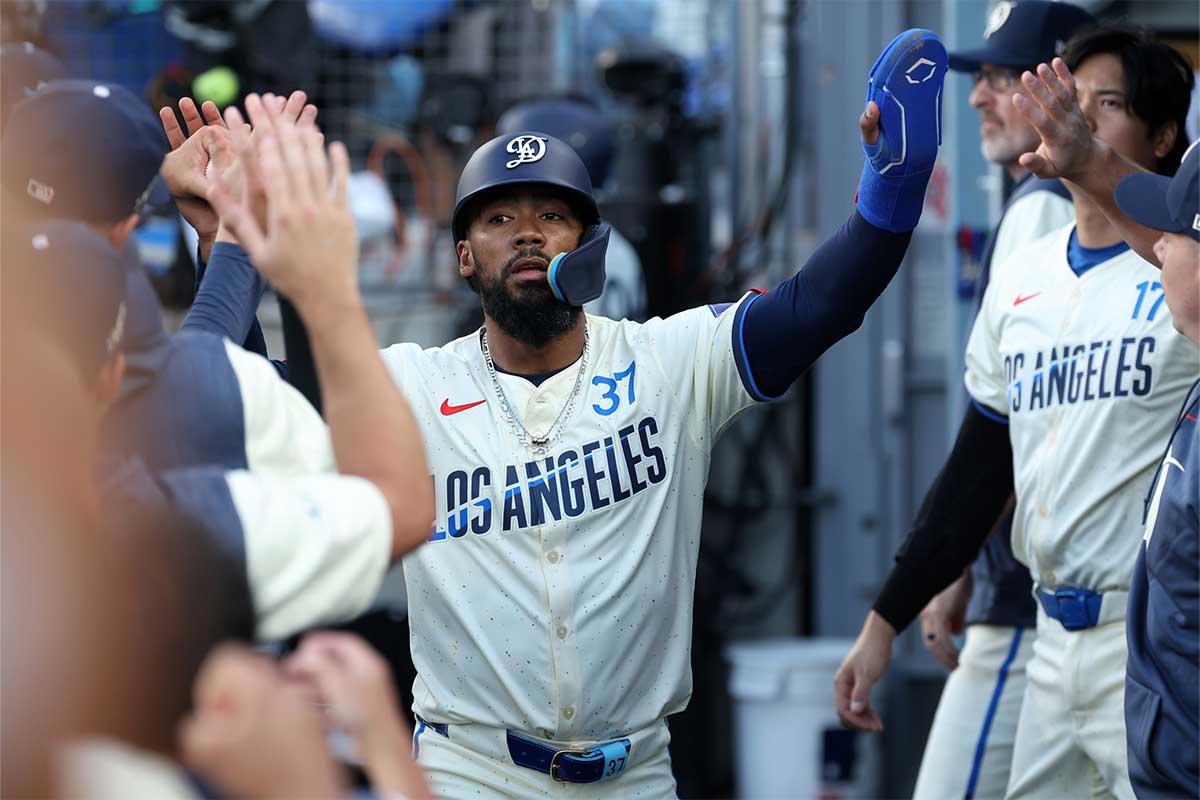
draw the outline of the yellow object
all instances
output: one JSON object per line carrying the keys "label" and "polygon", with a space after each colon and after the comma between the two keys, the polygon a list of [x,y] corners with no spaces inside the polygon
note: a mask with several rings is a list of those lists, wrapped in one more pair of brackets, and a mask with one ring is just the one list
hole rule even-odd
{"label": "yellow object", "polygon": [[208,70],[198,75],[193,82],[193,90],[194,98],[199,104],[209,99],[219,107],[223,108],[236,100],[239,92],[239,83],[237,75],[230,67],[220,66]]}

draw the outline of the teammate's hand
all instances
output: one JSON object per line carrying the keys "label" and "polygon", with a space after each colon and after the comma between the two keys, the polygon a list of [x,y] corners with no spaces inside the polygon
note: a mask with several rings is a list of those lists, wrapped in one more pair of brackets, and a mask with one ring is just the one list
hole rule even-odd
{"label": "teammate's hand", "polygon": [[870,690],[885,672],[890,662],[893,641],[897,632],[877,612],[871,610],[856,642],[834,676],[835,708],[842,725],[855,730],[880,732],[885,728],[880,718],[870,706]]}
{"label": "teammate's hand", "polygon": [[951,670],[957,669],[959,652],[951,637],[962,633],[965,628],[966,611],[970,600],[972,588],[970,573],[966,573],[931,600],[920,614],[920,621],[923,644],[936,659]]}
{"label": "teammate's hand", "polygon": [[351,736],[376,793],[402,795],[414,799],[427,796],[427,789],[410,755],[411,732],[400,715],[390,670],[383,658],[364,641],[355,635],[336,632],[316,632],[305,636],[298,650],[283,664],[286,675],[311,686],[319,702],[326,707],[329,720],[333,726]]}
{"label": "teammate's hand", "polygon": [[194,689],[193,711],[179,726],[179,746],[186,765],[219,788],[224,795],[236,797],[305,797],[336,798],[344,796],[339,769],[328,750],[320,717],[298,688],[286,683],[273,661],[242,646],[222,645],[209,656],[198,675]]}
{"label": "teammate's hand", "polygon": [[1055,58],[1051,65],[1039,64],[1035,73],[1027,71],[1020,78],[1029,96],[1018,93],[1013,96],[1014,106],[1036,130],[1042,140],[1035,152],[1020,155],[1020,164],[1040,178],[1061,178],[1067,180],[1076,180],[1096,158],[1097,150],[1106,146],[1095,137],[1078,101],[1075,80],[1062,58]]}
{"label": "teammate's hand", "polygon": [[245,104],[256,132],[253,149],[267,200],[265,228],[245,197],[236,197],[221,175],[210,174],[209,198],[221,217],[221,223],[236,236],[262,274],[300,309],[310,300],[319,303],[359,303],[357,284],[357,237],[347,198],[349,159],[345,146],[336,142],[325,149],[322,136],[313,125],[303,125],[254,95],[249,95]]}
{"label": "teammate's hand", "polygon": [[[235,197],[241,198],[252,210],[260,226],[265,229],[267,224],[265,190],[258,167],[257,141],[269,127],[260,113],[251,114],[251,119],[259,119],[267,128],[256,130],[251,124],[247,123],[235,105],[225,109],[224,122],[229,131],[234,159],[230,161],[215,161],[214,166],[220,170],[220,175]],[[259,113],[264,106],[280,112],[285,120],[293,120],[299,128],[314,128],[318,110],[314,105],[306,104],[307,95],[302,91],[296,89],[287,99],[268,93],[259,98],[253,94],[246,99],[248,114],[252,108]],[[234,239],[224,229],[218,240]]]}
{"label": "teammate's hand", "polygon": [[159,116],[172,150],[164,159],[160,173],[180,213],[196,231],[202,241],[211,241],[216,235],[219,221],[217,215],[205,198],[207,191],[205,171],[214,155],[228,152],[230,144],[216,105],[207,100],[199,111],[193,100],[185,96],[178,105],[188,132],[185,137],[174,112],[168,105],[160,109]]}

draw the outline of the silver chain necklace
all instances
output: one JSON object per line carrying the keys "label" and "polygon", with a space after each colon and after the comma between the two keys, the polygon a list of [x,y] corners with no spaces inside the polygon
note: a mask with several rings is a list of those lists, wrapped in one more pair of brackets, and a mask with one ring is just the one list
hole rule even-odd
{"label": "silver chain necklace", "polygon": [[575,382],[565,404],[546,433],[542,436],[535,437],[527,429],[518,415],[513,411],[499,378],[490,351],[486,326],[483,330],[481,338],[481,349],[495,391],[500,401],[501,414],[523,446],[536,455],[544,454],[561,435],[560,423],[568,419],[581,389],[586,371],[590,349],[590,338],[585,318],[584,323],[584,345]]}

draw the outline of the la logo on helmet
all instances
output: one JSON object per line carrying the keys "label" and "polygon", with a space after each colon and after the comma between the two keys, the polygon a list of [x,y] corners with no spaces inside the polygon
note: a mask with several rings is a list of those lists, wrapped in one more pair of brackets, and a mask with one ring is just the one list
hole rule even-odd
{"label": "la logo on helmet", "polygon": [[509,141],[506,147],[507,152],[518,156],[505,164],[507,169],[512,169],[523,163],[530,163],[538,161],[545,155],[547,138],[528,135],[520,135]]}
{"label": "la logo on helmet", "polygon": [[989,38],[1001,28],[1006,23],[1015,4],[1015,3],[1008,0],[1003,0],[995,6],[988,21],[984,35],[985,40]]}

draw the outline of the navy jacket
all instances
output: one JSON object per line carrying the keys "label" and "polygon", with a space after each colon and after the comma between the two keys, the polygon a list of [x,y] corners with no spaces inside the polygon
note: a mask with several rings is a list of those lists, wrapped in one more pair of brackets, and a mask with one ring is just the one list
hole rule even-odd
{"label": "navy jacket", "polygon": [[1129,774],[1138,798],[1200,797],[1200,424],[1200,380],[1192,388],[1147,497],[1146,530],[1131,582],[1127,621],[1128,656],[1125,701]]}

